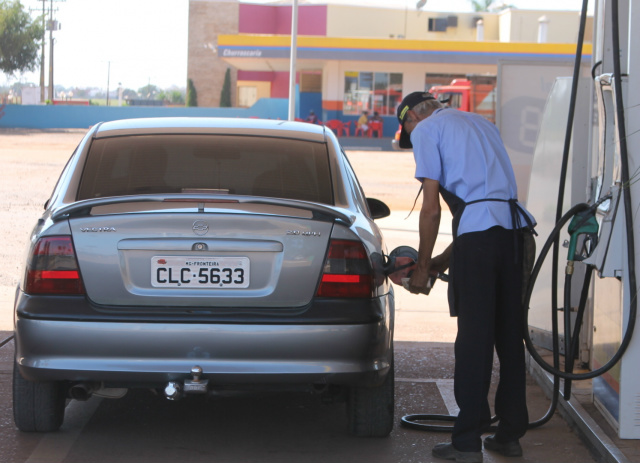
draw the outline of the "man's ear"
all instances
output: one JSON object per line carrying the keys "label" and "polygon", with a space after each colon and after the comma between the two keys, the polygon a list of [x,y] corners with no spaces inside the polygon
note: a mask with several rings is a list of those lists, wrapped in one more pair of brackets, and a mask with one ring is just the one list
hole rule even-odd
{"label": "man's ear", "polygon": [[411,112],[412,119],[418,122],[419,122],[426,118],[427,117],[422,116],[415,111],[413,110],[409,110],[409,112]]}

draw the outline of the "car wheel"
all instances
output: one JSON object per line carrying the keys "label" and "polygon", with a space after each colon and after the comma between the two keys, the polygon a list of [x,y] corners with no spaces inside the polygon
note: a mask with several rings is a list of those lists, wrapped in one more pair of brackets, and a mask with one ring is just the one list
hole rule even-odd
{"label": "car wheel", "polygon": [[392,362],[391,367],[383,383],[376,387],[354,386],[350,388],[347,406],[349,434],[359,437],[388,437],[394,425],[394,367]]}
{"label": "car wheel", "polygon": [[13,410],[15,423],[19,430],[25,432],[50,432],[57,431],[63,423],[66,399],[64,387],[62,382],[48,381],[35,382],[24,379],[20,373],[14,360],[13,381]]}

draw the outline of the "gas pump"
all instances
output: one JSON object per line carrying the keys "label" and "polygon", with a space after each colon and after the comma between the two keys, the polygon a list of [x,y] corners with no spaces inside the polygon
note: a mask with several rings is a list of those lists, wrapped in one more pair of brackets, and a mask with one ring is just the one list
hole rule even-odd
{"label": "gas pump", "polygon": [[[581,266],[585,277],[579,298],[564,291],[565,301],[561,307],[552,299],[552,310],[563,310],[565,319],[564,338],[565,372],[559,372],[557,367],[541,366],[546,370],[565,379],[565,397],[569,398],[571,380],[592,378],[594,403],[622,438],[639,438],[638,413],[640,406],[640,338],[632,335],[637,324],[637,284],[636,277],[638,256],[635,244],[640,228],[634,216],[640,192],[635,181],[640,160],[640,143],[632,137],[640,124],[640,114],[634,110],[640,99],[639,85],[640,65],[632,58],[637,47],[640,32],[632,27],[640,17],[640,9],[627,0],[602,0],[596,3],[593,53],[589,97],[576,100],[576,111],[591,115],[592,123],[577,127],[572,140],[589,140],[588,150],[574,150],[568,182],[585,186],[581,198],[574,188],[571,202],[584,201],[585,205],[573,207],[565,217],[575,214],[567,231],[570,235],[568,260],[572,266]],[[552,279],[551,288],[541,285],[531,290],[530,313],[541,309],[550,291],[560,291],[558,282]],[[578,355],[576,337],[585,313],[588,342],[583,344],[587,355]],[[587,360],[590,371],[584,374],[572,374],[571,369],[575,358]],[[542,171],[536,171],[535,160],[529,192],[539,190]],[[576,260],[576,248],[585,242],[592,244],[589,250]],[[539,220],[545,214],[533,204],[527,206]],[[538,141],[539,146],[550,141],[541,130]],[[533,343],[527,343],[532,356],[537,360]],[[557,343],[553,346],[554,357],[561,348]],[[558,264],[556,260],[550,270],[556,272]],[[560,198],[558,204],[566,203],[566,198]],[[568,273],[564,282],[572,280]],[[588,218],[581,217],[587,211]],[[573,345],[567,340],[573,337]]]}
{"label": "gas pump", "polygon": [[[591,77],[581,75],[580,61],[587,3],[583,1],[580,36],[573,79],[560,79],[550,94],[540,132],[530,180],[528,208],[536,218],[541,236],[549,236],[541,250],[533,270],[524,305],[529,319],[536,319],[551,309],[551,343],[540,342],[536,321],[525,326],[525,341],[532,358],[554,376],[554,394],[552,406],[544,418],[529,425],[533,427],[544,424],[555,410],[561,378],[564,379],[564,397],[570,399],[572,380],[592,379],[594,403],[623,438],[640,438],[640,335],[633,336],[637,323],[637,272],[640,259],[634,243],[640,234],[637,212],[640,208],[640,64],[633,58],[639,55],[640,29],[634,30],[632,25],[640,24],[640,4],[634,9],[631,0],[598,0],[595,11],[594,56]],[[407,415],[401,420],[404,426],[431,431],[450,431],[451,427],[420,424],[425,420],[455,421],[455,417],[436,415]],[[559,242],[567,236],[565,275],[563,285],[559,277],[561,269]],[[553,351],[553,365],[547,364],[537,352],[535,343]],[[579,374],[573,372],[575,359],[588,365],[590,371]],[[555,197],[546,195],[557,191],[556,215],[549,214]],[[560,312],[564,321],[561,335],[557,317]],[[582,276],[582,285],[575,285],[573,281],[576,275]],[[567,128],[564,134],[557,131],[563,121]],[[559,354],[564,354],[565,366],[560,368]],[[554,259],[544,262],[550,250]],[[563,294],[562,304],[557,303],[558,293]],[[558,150],[564,140],[564,153]],[[570,194],[564,193],[568,183]]]}
{"label": "gas pump", "polygon": [[[639,413],[640,401],[640,335],[630,336],[636,327],[638,254],[635,243],[640,231],[636,213],[640,196],[640,189],[636,182],[640,160],[640,141],[637,137],[640,119],[637,109],[640,99],[640,65],[635,58],[639,51],[640,29],[634,27],[640,19],[640,7],[629,0],[598,2],[594,49],[594,62],[599,63],[594,74],[594,90],[598,116],[592,132],[598,136],[598,144],[593,147],[590,158],[595,176],[590,200],[594,203],[609,195],[612,199],[603,201],[597,211],[597,219],[600,224],[600,242],[588,263],[594,266],[597,272],[593,284],[593,336],[591,366],[594,371],[600,368],[618,351],[625,350],[615,367],[592,380],[595,405],[617,430],[620,438],[640,439]],[[608,32],[617,29],[618,34]]]}

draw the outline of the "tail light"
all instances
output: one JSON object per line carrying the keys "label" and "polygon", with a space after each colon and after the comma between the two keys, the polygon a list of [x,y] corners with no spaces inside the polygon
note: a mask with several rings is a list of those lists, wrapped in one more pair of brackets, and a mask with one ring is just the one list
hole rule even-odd
{"label": "tail light", "polygon": [[25,288],[25,292],[29,294],[85,294],[85,292],[79,272],[77,260],[71,236],[51,236],[39,239],[32,249],[27,268]]}
{"label": "tail light", "polygon": [[346,240],[331,240],[328,255],[326,260],[320,285],[317,293],[317,297],[367,298],[373,295],[372,271],[365,248],[361,242]]}

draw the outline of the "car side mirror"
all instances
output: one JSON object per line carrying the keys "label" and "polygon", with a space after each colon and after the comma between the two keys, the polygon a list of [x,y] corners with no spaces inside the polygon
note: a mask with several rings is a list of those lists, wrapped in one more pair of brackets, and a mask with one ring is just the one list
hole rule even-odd
{"label": "car side mirror", "polygon": [[383,202],[377,199],[373,198],[366,198],[367,203],[370,211],[371,216],[374,220],[382,218],[389,216],[391,212],[388,206]]}

